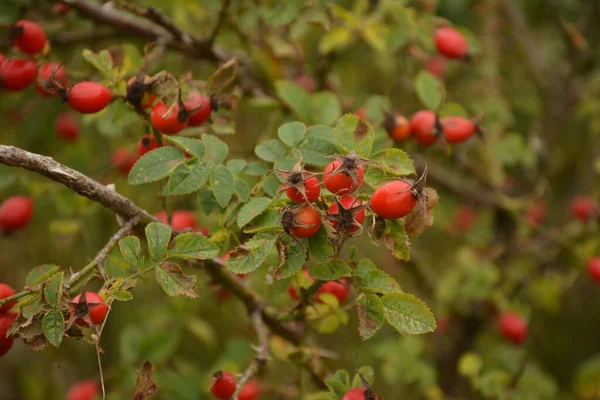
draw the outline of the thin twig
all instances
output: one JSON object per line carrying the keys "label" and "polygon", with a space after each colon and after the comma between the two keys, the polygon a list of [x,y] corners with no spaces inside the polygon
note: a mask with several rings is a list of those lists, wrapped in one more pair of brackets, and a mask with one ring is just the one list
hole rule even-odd
{"label": "thin twig", "polygon": [[224,0],[218,15],[217,20],[208,38],[208,45],[211,46],[213,45],[216,38],[220,29],[224,22],[225,18],[227,14],[227,10],[232,0]]}

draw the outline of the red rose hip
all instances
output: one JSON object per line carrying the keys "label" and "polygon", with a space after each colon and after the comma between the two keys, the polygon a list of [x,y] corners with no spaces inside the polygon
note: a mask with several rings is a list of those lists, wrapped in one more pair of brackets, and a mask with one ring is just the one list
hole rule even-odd
{"label": "red rose hip", "polygon": [[55,121],[55,130],[58,137],[66,141],[74,141],[78,139],[80,132],[79,125],[77,121],[72,115],[67,112],[60,112]]}
{"label": "red rose hip", "polygon": [[5,60],[0,66],[0,88],[11,91],[19,91],[26,88],[35,81],[37,73],[37,65],[35,61],[26,59],[16,58],[11,58]]}
{"label": "red rose hip", "polygon": [[152,133],[148,133],[142,137],[139,141],[137,145],[137,153],[140,157],[151,151],[160,147],[160,145],[155,137]]}
{"label": "red rose hip", "polygon": [[334,217],[329,219],[334,229],[348,233],[357,232],[364,223],[365,211],[363,208],[357,208],[362,205],[362,201],[351,196],[345,196],[338,200],[344,210],[348,210],[348,213],[340,212],[340,208],[337,201],[329,206],[328,215]]}
{"label": "red rose hip", "polygon": [[570,209],[572,216],[581,221],[586,222],[596,217],[598,212],[598,207],[596,201],[592,197],[588,196],[577,196],[572,200],[570,205]]}
{"label": "red rose hip", "polygon": [[81,82],[76,84],[67,91],[67,104],[73,109],[81,113],[88,114],[96,113],[100,111],[110,104],[112,97],[110,90],[105,86],[96,82],[88,81],[86,82]]}
{"label": "red rose hip", "polygon": [[[593,257],[588,261],[587,266],[588,273],[591,278],[598,283],[600,283],[600,257]],[[0,297],[1,299],[1,294]]]}
{"label": "red rose hip", "polygon": [[293,187],[286,189],[286,194],[290,200],[296,203],[303,203],[307,200],[312,203],[318,199],[320,195],[321,190],[319,182],[316,177],[310,177],[304,179],[304,187],[306,198],[295,188]]}
{"label": "red rose hip", "polygon": [[35,22],[26,20],[20,20],[11,28],[13,40],[13,45],[26,54],[34,55],[42,51],[46,44],[46,35],[44,30],[40,25]]}
{"label": "red rose hip", "polygon": [[342,400],[379,400],[379,397],[374,394],[370,389],[363,387],[359,387],[350,390],[343,395]]}
{"label": "red rose hip", "polygon": [[409,214],[414,209],[418,202],[418,198],[414,195],[412,185],[406,181],[396,180],[385,184],[376,189],[371,198],[370,203],[371,208],[375,214],[382,218],[391,220],[401,218]]}
{"label": "red rose hip", "polygon": [[103,322],[106,316],[108,308],[103,299],[97,293],[91,292],[85,292],[85,301],[87,304],[87,308],[81,300],[81,295],[76,296],[71,303],[70,314],[76,318],[75,324],[82,326],[98,325]]}
{"label": "red rose hip", "polygon": [[347,173],[345,171],[339,170],[342,163],[336,160],[327,165],[324,170],[323,181],[327,190],[334,194],[342,196],[350,193],[357,189],[364,182],[364,167],[358,167],[357,174],[357,179],[355,180]]}
{"label": "red rose hip", "polygon": [[0,230],[7,232],[15,231],[26,227],[29,223],[33,215],[34,209],[34,202],[30,197],[24,196],[14,196],[5,200],[0,206]]}
{"label": "red rose hip", "polygon": [[521,345],[526,340],[528,332],[528,326],[526,320],[519,314],[512,312],[504,312],[498,320],[498,329],[502,336],[511,342],[516,345]]}
{"label": "red rose hip", "polygon": [[224,400],[230,399],[234,393],[236,388],[236,380],[231,373],[220,371],[218,371],[213,374],[212,381],[210,389],[213,395],[219,399]]}
{"label": "red rose hip", "polygon": [[323,284],[319,290],[319,294],[323,294],[326,293],[331,294],[337,298],[340,305],[347,299],[350,289],[350,282],[344,278],[338,281],[329,281]]}
{"label": "red rose hip", "polygon": [[258,400],[261,393],[260,387],[258,383],[253,380],[249,380],[246,384],[242,389],[238,397],[238,400]]}
{"label": "red rose hip", "polygon": [[175,104],[169,112],[169,107],[163,102],[159,102],[153,106],[150,116],[151,122],[155,129],[164,134],[172,135],[177,133],[187,127],[187,118],[183,121],[180,120],[180,110],[179,105]]}
{"label": "red rose hip", "polygon": [[437,50],[446,57],[453,59],[457,59],[464,58],[468,52],[468,43],[463,34],[455,29],[450,27],[441,27],[436,30],[435,35],[435,42]]}
{"label": "red rose hip", "polygon": [[[0,283],[0,300],[2,300],[12,296],[15,294],[14,290],[8,285],[4,283]],[[16,303],[16,301],[12,301],[10,302],[5,304],[1,306],[0,307],[0,314],[8,312]]]}
{"label": "red rose hip", "polygon": [[[36,90],[41,96],[48,97],[55,96],[57,93],[54,84],[56,84],[63,88],[68,85],[67,75],[65,69],[59,63],[53,62],[48,62],[39,67],[37,74]],[[53,79],[56,82],[52,82]]]}
{"label": "red rose hip", "polygon": [[445,138],[448,143],[459,143],[467,140],[473,136],[476,132],[476,126],[474,122],[468,119],[458,116],[449,116],[440,119],[440,123],[442,127]]}
{"label": "red rose hip", "polygon": [[436,115],[431,111],[423,110],[414,114],[411,119],[411,132],[418,143],[424,146],[429,146],[435,143],[438,139],[436,124]]}
{"label": "red rose hip", "polygon": [[184,102],[185,109],[190,112],[188,122],[188,126],[197,126],[201,125],[209,119],[211,114],[213,110],[213,103],[211,98],[207,96],[202,95],[196,92],[192,92]]}
{"label": "red rose hip", "polygon": [[67,393],[66,398],[68,400],[95,400],[97,396],[101,395],[98,383],[94,380],[85,380],[76,383],[72,386]]}

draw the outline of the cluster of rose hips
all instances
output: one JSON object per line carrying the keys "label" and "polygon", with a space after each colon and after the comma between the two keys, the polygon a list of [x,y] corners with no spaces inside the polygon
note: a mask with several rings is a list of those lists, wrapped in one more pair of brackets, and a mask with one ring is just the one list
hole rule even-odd
{"label": "cluster of rose hips", "polygon": [[[222,400],[226,400],[231,399],[236,389],[236,379],[230,372],[218,371],[213,374],[210,390],[215,397]],[[256,400],[259,398],[261,391],[259,384],[254,380],[250,380],[243,387],[238,396],[238,400]]]}

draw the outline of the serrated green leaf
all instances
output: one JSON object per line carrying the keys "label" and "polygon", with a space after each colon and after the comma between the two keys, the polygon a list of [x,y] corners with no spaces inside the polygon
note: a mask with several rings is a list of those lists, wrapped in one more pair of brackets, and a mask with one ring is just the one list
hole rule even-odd
{"label": "serrated green leaf", "polygon": [[234,191],[234,176],[230,170],[226,167],[221,165],[217,165],[212,168],[211,175],[211,185],[214,196],[221,208],[225,208],[231,199]]}
{"label": "serrated green leaf", "polygon": [[164,195],[186,195],[198,191],[207,183],[209,176],[209,169],[203,164],[198,163],[190,166],[183,164],[178,165],[170,176],[167,187],[168,187],[168,192],[166,189]]}
{"label": "serrated green leaf", "polygon": [[124,291],[118,291],[112,292],[112,296],[115,300],[125,302],[125,301],[129,301],[133,299],[133,295],[129,292],[127,291],[122,290]]}
{"label": "serrated green leaf", "polygon": [[374,130],[370,123],[353,114],[348,114],[339,119],[334,129],[334,136],[341,151],[347,153],[353,150],[361,157],[369,157],[372,149],[374,137]]}
{"label": "serrated green leaf", "polygon": [[155,267],[155,276],[157,281],[169,296],[174,296],[183,295],[187,297],[194,298],[198,298],[198,290],[196,284],[196,276],[192,275],[189,276],[184,274],[179,265],[173,262],[164,262]]}
{"label": "serrated green leaf", "polygon": [[351,388],[354,388],[364,386],[364,382],[361,378],[361,375],[370,385],[374,385],[374,371],[372,367],[368,366],[361,366],[358,370],[353,379],[352,383]]}
{"label": "serrated green leaf", "polygon": [[267,209],[271,202],[271,199],[264,197],[259,197],[251,199],[247,204],[243,206],[238,215],[237,222],[238,227],[241,228],[248,224],[251,221],[258,216]]}
{"label": "serrated green leaf", "polygon": [[168,176],[174,170],[176,166],[184,160],[184,156],[180,150],[172,147],[161,147],[150,152],[144,155],[138,160],[129,173],[128,183],[132,185],[137,185],[157,181]]}
{"label": "serrated green leaf", "polygon": [[297,145],[304,137],[307,130],[306,125],[301,122],[292,122],[281,125],[278,130],[278,136],[284,144],[289,147],[293,147]]}
{"label": "serrated green leaf", "polygon": [[374,294],[365,295],[361,295],[357,300],[357,309],[359,325],[359,334],[362,340],[367,340],[373,336],[383,325],[384,321],[384,307],[381,298]]}
{"label": "serrated green leaf", "polygon": [[378,162],[372,166],[375,168],[379,168],[391,176],[404,176],[416,173],[414,165],[408,154],[402,150],[394,148],[388,148],[377,152],[371,158]]}
{"label": "serrated green leaf", "polygon": [[320,92],[312,95],[312,122],[316,124],[332,125],[342,116],[342,108],[338,98],[333,92]]}
{"label": "serrated green leaf", "polygon": [[383,303],[385,312],[385,320],[397,331],[402,334],[421,334],[435,331],[436,325],[435,317],[426,305],[420,300],[412,295],[403,293],[385,295],[381,299]]}
{"label": "serrated green leaf", "polygon": [[415,89],[421,103],[427,108],[433,111],[438,111],[442,104],[445,98],[445,90],[443,84],[434,75],[427,71],[423,70],[417,74],[415,81]]}
{"label": "serrated green leaf", "polygon": [[310,94],[304,89],[298,85],[292,82],[279,80],[275,84],[276,93],[281,99],[294,113],[299,120],[303,122],[310,122],[312,111],[311,98]]}
{"label": "serrated green leaf", "polygon": [[385,294],[399,293],[401,290],[400,286],[395,279],[390,276],[383,271],[376,269],[366,274],[363,278],[361,284],[361,288],[362,290],[374,293]]}
{"label": "serrated green leaf", "polygon": [[274,274],[276,280],[278,280],[287,278],[292,276],[301,269],[306,259],[306,248],[304,243],[302,244],[298,241],[286,238],[279,246],[285,246],[283,256],[286,260],[280,260],[280,265]]}
{"label": "serrated green leaf", "polygon": [[148,250],[150,255],[150,259],[155,263],[159,263],[163,259],[169,242],[171,237],[171,227],[165,224],[153,222],[146,226],[145,231],[148,244]]}
{"label": "serrated green leaf", "polygon": [[44,297],[48,304],[54,308],[58,308],[61,306],[63,293],[63,288],[64,272],[59,272],[51,277],[44,286]]}
{"label": "serrated green leaf", "polygon": [[259,161],[249,162],[244,172],[248,175],[253,176],[265,176],[268,171],[268,166],[264,163]]}
{"label": "serrated green leaf", "polygon": [[59,271],[60,267],[56,265],[50,264],[46,264],[34,267],[28,274],[25,282],[27,286],[33,286],[38,284],[42,282]]}
{"label": "serrated green leaf", "polygon": [[278,238],[278,234],[270,232],[265,232],[257,235],[236,249],[232,254],[227,261],[227,268],[235,273],[248,273],[257,269],[265,260],[268,255],[273,249]]}
{"label": "serrated green leaf", "polygon": [[203,134],[201,139],[204,144],[205,148],[205,152],[204,159],[208,165],[217,164],[221,163],[225,159],[227,155],[229,150],[227,144],[217,137],[209,134]]}
{"label": "serrated green leaf", "polygon": [[54,347],[59,347],[62,341],[65,328],[65,324],[63,314],[58,310],[52,310],[45,314],[42,323],[42,327],[44,335],[50,344],[51,343]]}
{"label": "serrated green leaf", "polygon": [[319,45],[319,52],[322,54],[326,54],[336,50],[340,50],[344,48],[349,45],[352,41],[353,37],[352,31],[350,29],[343,27],[335,27],[326,32],[321,38]]}
{"label": "serrated green leaf", "polygon": [[315,265],[310,268],[310,275],[316,279],[327,281],[335,280],[339,279],[343,277],[349,277],[352,275],[352,271],[348,265],[339,259],[334,259],[332,261]]}
{"label": "serrated green leaf", "polygon": [[219,248],[200,233],[191,232],[178,235],[172,240],[168,248],[166,257],[170,258],[197,259],[202,260],[216,257],[219,253]]}
{"label": "serrated green leaf", "polygon": [[264,142],[256,146],[255,150],[255,154],[260,158],[266,161],[271,162],[275,162],[285,157],[287,150],[284,144],[280,140],[276,139],[272,139]]}
{"label": "serrated green leaf", "polygon": [[328,239],[327,232],[324,226],[321,226],[318,232],[314,235],[308,238],[309,248],[309,254],[316,259],[320,261],[324,261],[333,255],[334,251],[332,245]]}
{"label": "serrated green leaf", "polygon": [[362,279],[370,272],[378,269],[373,262],[369,259],[361,259],[358,263],[357,267],[354,271],[354,276],[358,277],[358,278]]}
{"label": "serrated green leaf", "polygon": [[176,143],[184,149],[188,153],[193,156],[200,158],[204,157],[205,151],[205,145],[201,140],[192,138],[176,136],[168,136],[168,140]]}
{"label": "serrated green leaf", "polygon": [[409,240],[403,225],[399,220],[387,220],[385,230],[381,240],[397,259],[404,260],[410,260],[409,245]]}
{"label": "serrated green leaf", "polygon": [[245,233],[258,233],[271,230],[282,230],[281,219],[280,212],[274,209],[268,209],[259,216],[253,220],[251,225],[247,226],[244,230]]}
{"label": "serrated green leaf", "polygon": [[[337,153],[337,146],[330,141],[319,137],[307,136],[299,143],[298,149],[302,155],[303,160],[306,164],[321,167],[325,166],[332,160],[325,158],[325,156]],[[333,139],[333,131],[331,137]]]}
{"label": "serrated green leaf", "polygon": [[87,61],[92,65],[100,72],[107,76],[110,76],[112,72],[113,66],[112,58],[108,50],[103,50],[98,53],[95,53],[88,49],[84,49],[82,53],[83,57]]}
{"label": "serrated green leaf", "polygon": [[127,236],[119,241],[119,245],[121,252],[123,256],[130,264],[134,265],[139,266],[143,265],[143,258],[141,250],[141,246],[140,242],[138,238],[134,236]]}
{"label": "serrated green leaf", "polygon": [[239,179],[235,178],[234,188],[234,192],[237,196],[242,202],[246,202],[249,200],[250,196],[250,188],[246,181]]}
{"label": "serrated green leaf", "polygon": [[226,165],[234,175],[236,175],[242,172],[246,166],[247,165],[247,161],[243,159],[233,159],[228,161]]}

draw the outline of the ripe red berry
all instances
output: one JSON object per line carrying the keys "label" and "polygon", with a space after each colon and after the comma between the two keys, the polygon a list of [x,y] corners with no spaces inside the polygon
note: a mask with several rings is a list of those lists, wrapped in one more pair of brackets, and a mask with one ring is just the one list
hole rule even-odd
{"label": "ripe red berry", "polygon": [[498,320],[498,328],[502,336],[516,345],[521,345],[527,337],[528,331],[528,325],[524,318],[519,314],[512,312],[504,312]]}
{"label": "ripe red berry", "polygon": [[30,197],[24,196],[13,196],[5,200],[0,206],[0,230],[6,232],[16,231],[23,228],[28,225],[33,215],[34,209],[34,202]]}
{"label": "ripe red berry", "polygon": [[387,115],[385,123],[385,127],[389,135],[396,141],[401,141],[405,140],[410,137],[411,133],[411,126],[408,120],[404,116],[400,115]]}
{"label": "ripe red berry", "polygon": [[84,380],[76,383],[70,388],[66,396],[66,400],[93,400],[100,395],[100,391],[99,386],[97,382],[93,380]]}
{"label": "ripe red berry", "polygon": [[36,91],[41,95],[45,97],[53,96],[57,94],[53,84],[52,79],[62,88],[66,87],[68,84],[67,76],[65,68],[60,64],[56,62],[48,62],[39,67],[37,74]]}
{"label": "ripe red berry", "polygon": [[347,298],[350,290],[350,282],[344,278],[338,281],[329,281],[323,284],[319,290],[319,294],[327,293],[335,296],[341,305]]}
{"label": "ripe red berry", "polygon": [[121,174],[126,175],[128,174],[138,160],[138,156],[134,154],[130,153],[129,149],[123,148],[117,148],[113,153],[110,159],[110,162]]}
{"label": "ripe red berry", "polygon": [[62,2],[55,2],[52,7],[52,12],[59,15],[63,15],[67,13],[70,9],[70,7],[66,4]]}
{"label": "ripe red berry", "polygon": [[151,151],[160,147],[160,145],[155,137],[152,133],[148,133],[141,138],[138,142],[137,147],[137,153],[140,157]]}
{"label": "ripe red berry", "polygon": [[236,387],[236,380],[231,373],[220,371],[218,371],[213,374],[212,381],[210,389],[213,395],[219,399],[226,400],[231,398],[235,391]]}
{"label": "ripe red berry", "polygon": [[364,181],[364,167],[358,167],[357,172],[357,179],[355,180],[346,172],[341,169],[342,162],[336,160],[327,165],[324,170],[323,181],[327,190],[334,194],[342,196],[350,193],[357,189]]}
{"label": "ripe red berry", "polygon": [[[191,229],[195,231],[199,230],[197,224],[195,215],[191,212],[186,210],[174,210],[171,215],[171,226],[174,230],[181,231],[187,229]],[[153,215],[163,223],[167,224],[168,220],[167,215],[165,211],[161,211]]]}
{"label": "ripe red berry", "polygon": [[[588,261],[587,266],[588,272],[590,277],[598,283],[600,283],[600,257],[593,257]],[[0,298],[2,298],[1,296],[0,294]]]}
{"label": "ripe red berry", "polygon": [[0,84],[1,88],[11,91],[19,91],[26,88],[35,81],[37,73],[37,65],[35,61],[26,59],[16,58],[11,58],[5,60],[0,66]]}
{"label": "ripe red berry", "polygon": [[459,232],[464,233],[468,232],[476,220],[477,215],[475,210],[471,207],[463,205],[456,210],[454,217],[454,226]]}
{"label": "ripe red berry", "polygon": [[253,380],[249,380],[239,393],[238,400],[257,400],[261,393],[260,387],[258,383]]}
{"label": "ripe red berry", "polygon": [[465,57],[468,52],[468,43],[463,34],[451,27],[441,27],[436,30],[435,35],[435,43],[438,51],[446,57],[454,59],[459,59]]}
{"label": "ripe red berry", "polygon": [[[319,231],[321,224],[321,217],[315,209],[309,205],[302,205],[294,211],[287,211],[293,213],[290,215],[292,220],[290,227],[286,227],[286,223],[283,223],[284,228],[288,229],[289,233],[296,238],[307,238],[313,236]],[[282,220],[285,220],[285,211]]]}
{"label": "ripe red berry", "polygon": [[98,325],[102,323],[106,316],[108,308],[103,299],[97,293],[91,292],[85,292],[85,300],[88,307],[84,306],[81,300],[81,295],[77,295],[73,300],[70,309],[70,314],[76,318],[75,324],[82,326]]}
{"label": "ripe red berry", "polygon": [[429,146],[435,143],[438,139],[438,130],[436,127],[436,115],[431,111],[425,109],[414,114],[411,119],[411,132],[419,144],[426,146]]}
{"label": "ripe red berry", "polygon": [[132,105],[144,108],[148,108],[152,107],[157,98],[156,96],[150,93],[146,89],[151,77],[146,76],[140,77],[139,81],[136,75],[128,80],[127,85],[127,99]]}
{"label": "ripe red berry", "polygon": [[78,83],[71,87],[71,89],[67,91],[67,104],[73,109],[81,113],[88,114],[95,113],[100,111],[110,104],[112,97],[110,90],[105,86],[97,82],[88,81]]}
{"label": "ripe red berry", "polygon": [[35,22],[26,20],[20,20],[10,29],[14,32],[10,34],[13,38],[13,45],[25,53],[31,55],[36,54],[42,51],[46,44],[46,35],[44,30],[40,25]]}
{"label": "ripe red berry", "polygon": [[306,199],[299,190],[293,187],[289,187],[286,191],[288,198],[292,201],[296,203],[303,203],[307,200],[312,203],[318,199],[320,195],[321,190],[319,182],[316,177],[310,177],[304,179],[304,187]]}
{"label": "ripe red berry", "polygon": [[413,187],[410,183],[400,180],[394,180],[383,185],[376,189],[371,198],[370,203],[371,208],[375,214],[382,218],[391,220],[401,218],[409,214],[414,209],[418,202],[418,196],[415,195]]}
{"label": "ripe red berry", "polygon": [[525,218],[531,223],[535,225],[540,225],[545,221],[547,213],[547,208],[544,202],[538,200],[531,205],[525,212]]}
{"label": "ripe red berry", "polygon": [[150,116],[152,125],[156,129],[162,133],[170,135],[178,133],[187,126],[187,117],[180,121],[180,114],[186,117],[186,113],[182,114],[178,104],[175,104],[168,114],[169,108],[164,102],[159,102],[153,106]]}
{"label": "ripe red berry", "polygon": [[[361,208],[362,201],[351,196],[344,196],[330,206],[328,212],[328,217],[334,217],[329,219],[334,229],[341,232],[349,233],[358,231],[364,222],[365,214],[365,210]],[[340,212],[340,208],[338,205],[338,201],[344,210],[348,210],[348,212]]]}
{"label": "ripe red berry", "polygon": [[209,96],[205,96],[201,94],[196,92],[192,92],[184,102],[185,109],[190,112],[188,122],[188,126],[197,126],[201,125],[209,119],[211,114],[213,110],[213,101]]}
{"label": "ripe red berry", "polygon": [[17,316],[17,313],[8,313],[4,314],[0,314],[0,356],[2,356],[8,352],[12,348],[14,340],[12,337],[7,337],[7,333],[9,329],[14,322]]}
{"label": "ripe red berry", "polygon": [[438,78],[442,78],[444,74],[446,65],[446,61],[443,57],[439,56],[433,56],[426,61],[425,65],[425,69],[432,74],[438,77]]}
{"label": "ripe red berry", "polygon": [[447,143],[457,143],[465,141],[472,137],[476,132],[476,126],[474,122],[468,119],[458,116],[450,116],[439,119],[442,127]]}
{"label": "ripe red berry", "polygon": [[379,400],[378,396],[374,395],[370,389],[363,387],[359,387],[350,390],[343,395],[342,400]]}
{"label": "ripe red berry", "polygon": [[[7,298],[15,294],[14,290],[8,285],[4,283],[0,283],[0,300],[6,299]],[[0,314],[8,312],[16,303],[16,301],[12,301],[10,302],[5,304],[1,306],[0,307]]]}
{"label": "ripe red berry", "polygon": [[69,113],[63,111],[57,115],[55,122],[55,130],[58,137],[66,141],[74,141],[78,139],[80,132],[79,124],[75,118]]}
{"label": "ripe red berry", "polygon": [[598,212],[598,207],[596,201],[592,197],[588,196],[576,196],[571,202],[570,209],[572,216],[578,219],[583,222],[586,222],[597,216]]}

